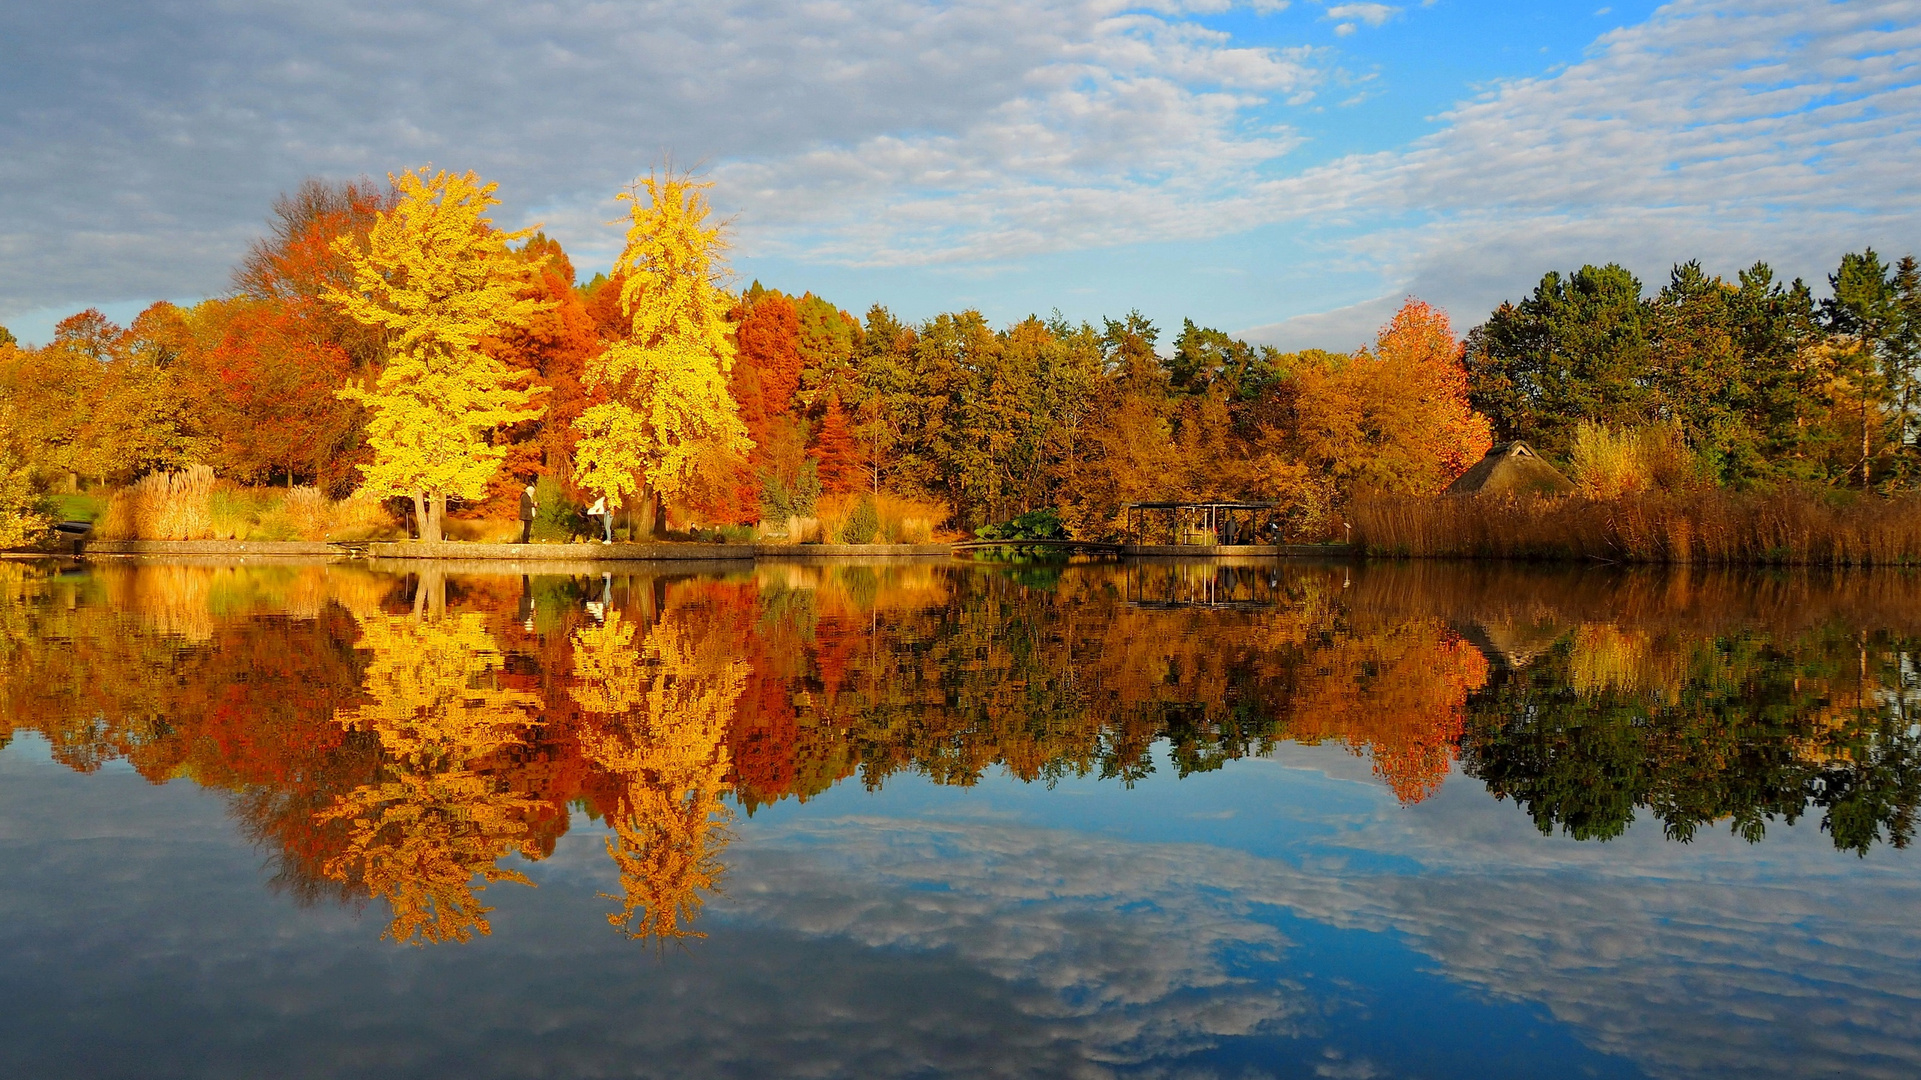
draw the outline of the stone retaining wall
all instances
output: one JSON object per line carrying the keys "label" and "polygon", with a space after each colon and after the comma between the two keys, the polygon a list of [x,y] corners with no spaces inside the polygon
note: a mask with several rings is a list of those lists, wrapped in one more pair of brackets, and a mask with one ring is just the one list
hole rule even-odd
{"label": "stone retaining wall", "polygon": [[[952,545],[943,543],[911,545],[869,544],[723,544],[663,543],[497,544],[446,541],[431,543],[410,540],[347,546],[315,542],[209,541],[82,541],[81,550],[91,556],[255,558],[260,557],[345,558],[364,553],[373,559],[556,564],[613,561],[662,561],[716,563],[760,561],[803,561],[845,558],[949,558],[955,553]],[[1347,558],[1357,554],[1353,548],[1334,545],[1122,545],[1120,554],[1131,557],[1296,557]],[[68,554],[67,544],[60,544],[51,554]]]}
{"label": "stone retaining wall", "polygon": [[403,541],[368,544],[368,556],[381,559],[500,560],[518,562],[680,561],[712,561],[906,556],[911,557],[948,557],[951,553],[950,545],[826,544],[802,545],[760,544],[629,543],[599,544],[484,544],[480,543]]}
{"label": "stone retaining wall", "polygon": [[[322,542],[289,541],[285,542],[250,541],[130,541],[84,540],[80,544],[80,551],[89,556],[142,556],[315,557],[346,557],[351,553],[342,547]],[[53,549],[56,554],[66,554],[70,549],[69,543],[61,543]]]}

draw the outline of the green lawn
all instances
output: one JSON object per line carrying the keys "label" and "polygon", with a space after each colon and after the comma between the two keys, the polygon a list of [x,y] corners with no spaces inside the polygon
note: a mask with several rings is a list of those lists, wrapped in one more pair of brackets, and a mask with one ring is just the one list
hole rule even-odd
{"label": "green lawn", "polygon": [[55,510],[57,520],[68,520],[94,522],[105,512],[105,500],[88,493],[73,493],[51,495]]}

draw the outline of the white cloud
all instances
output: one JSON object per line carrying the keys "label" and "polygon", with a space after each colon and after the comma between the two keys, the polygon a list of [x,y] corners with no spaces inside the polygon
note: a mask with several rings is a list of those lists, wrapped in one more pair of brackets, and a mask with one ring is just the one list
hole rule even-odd
{"label": "white cloud", "polygon": [[1345,3],[1328,6],[1324,18],[1338,21],[1353,20],[1377,27],[1383,25],[1401,10],[1397,7],[1380,3]]}

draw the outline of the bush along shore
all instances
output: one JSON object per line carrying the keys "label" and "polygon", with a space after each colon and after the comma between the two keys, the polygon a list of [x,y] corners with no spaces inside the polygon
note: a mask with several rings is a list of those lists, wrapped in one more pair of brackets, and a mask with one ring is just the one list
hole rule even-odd
{"label": "bush along shore", "polygon": [[1356,540],[1368,555],[1378,557],[1439,557],[1663,563],[1856,566],[1921,565],[1921,495],[1882,496],[1827,489],[1785,488],[1766,492],[1740,492],[1723,489],[1641,492],[1603,499],[1578,494],[1564,497],[1494,494],[1377,498],[1357,502],[1349,511]]}

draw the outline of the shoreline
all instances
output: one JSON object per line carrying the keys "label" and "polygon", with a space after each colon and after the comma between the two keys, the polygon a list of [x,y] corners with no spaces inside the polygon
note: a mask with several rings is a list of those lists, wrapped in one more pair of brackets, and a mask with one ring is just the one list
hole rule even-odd
{"label": "shoreline", "polygon": [[[99,541],[36,551],[9,552],[20,557],[92,557],[115,558],[174,557],[260,559],[300,559],[508,563],[695,562],[703,563],[796,562],[848,559],[955,559],[969,551],[996,550],[973,542],[916,544],[826,544],[574,543],[502,543],[394,541],[357,542],[265,541]],[[1158,545],[1120,544],[1097,552],[1127,558],[1356,558],[1362,554],[1359,548],[1335,545]]]}

